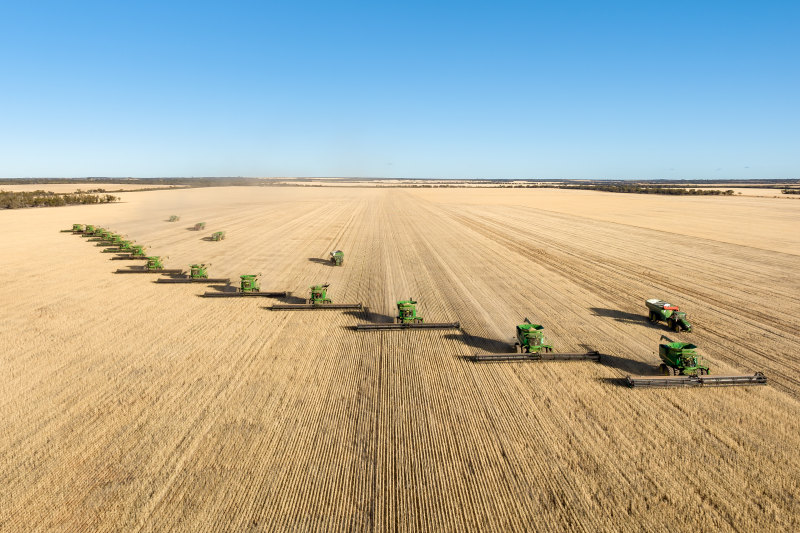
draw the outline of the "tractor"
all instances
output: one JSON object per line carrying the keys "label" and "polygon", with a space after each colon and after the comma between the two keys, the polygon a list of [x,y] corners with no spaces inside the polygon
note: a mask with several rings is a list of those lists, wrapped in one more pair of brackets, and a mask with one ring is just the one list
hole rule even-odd
{"label": "tractor", "polygon": [[220,241],[225,239],[225,232],[223,231],[216,231],[218,232],[214,232],[211,236],[211,240],[214,241]]}
{"label": "tractor", "polygon": [[344,254],[341,250],[337,250],[335,251],[330,253],[330,257],[331,263],[336,266],[342,266],[344,258]]}
{"label": "tractor", "polygon": [[648,309],[648,319],[652,322],[666,322],[669,328],[676,332],[683,330],[691,333],[692,327],[686,318],[686,313],[679,311],[679,308],[659,299],[649,299],[645,301]]}
{"label": "tractor", "polygon": [[516,338],[515,349],[517,353],[537,353],[542,352],[547,353],[552,352],[552,345],[546,344],[543,332],[544,326],[537,324],[533,324],[525,317],[524,323],[516,326]]}

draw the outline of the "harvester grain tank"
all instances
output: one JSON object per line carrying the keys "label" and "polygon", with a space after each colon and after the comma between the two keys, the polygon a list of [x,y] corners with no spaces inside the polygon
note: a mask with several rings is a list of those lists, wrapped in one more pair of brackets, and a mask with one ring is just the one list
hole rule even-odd
{"label": "harvester grain tank", "polygon": [[564,361],[587,360],[599,362],[600,354],[596,351],[590,351],[583,353],[553,353],[551,344],[547,343],[544,336],[544,326],[531,323],[528,318],[524,318],[524,323],[516,326],[516,341],[514,345],[515,352],[511,353],[489,354],[476,354],[471,358],[476,362],[499,362],[522,361]]}
{"label": "harvester grain tank", "polygon": [[165,269],[163,263],[161,256],[148,256],[146,258],[147,262],[143,267],[127,269],[118,269],[115,273],[121,274],[136,273],[151,273],[174,274],[178,274],[183,273],[181,269]]}
{"label": "harvester grain tank", "polygon": [[206,292],[201,296],[206,297],[285,297],[289,296],[289,291],[261,291],[258,279],[258,275],[240,275],[240,287],[234,292]]}
{"label": "harvester grain tank", "polygon": [[223,231],[219,231],[212,233],[211,238],[212,241],[220,241],[225,239],[225,232]]}
{"label": "harvester grain tank", "polygon": [[417,314],[416,305],[419,303],[412,298],[406,300],[401,300],[396,302],[398,313],[394,323],[374,324],[367,324],[363,323],[356,326],[356,330],[394,330],[417,329],[460,329],[460,322],[446,323],[426,323],[423,318]]}
{"label": "harvester grain tank", "polygon": [[362,303],[352,304],[334,304],[327,294],[328,284],[310,286],[310,295],[305,304],[277,304],[270,307],[269,310],[316,310],[335,309],[339,310],[344,309],[363,310]]}
{"label": "harvester grain tank", "polygon": [[188,274],[182,272],[180,277],[165,278],[161,278],[156,281],[159,283],[230,283],[230,278],[210,278],[207,269],[210,265],[206,264],[194,264],[190,266],[190,270]]}
{"label": "harvester grain tank", "polygon": [[661,339],[668,342],[659,344],[659,356],[662,362],[659,368],[663,376],[629,376],[625,379],[630,387],[665,387],[688,386],[709,386],[713,387],[747,385],[764,385],[767,381],[763,373],[757,372],[752,375],[710,375],[709,366],[704,363],[702,356],[697,353],[697,346],[690,343],[676,342],[662,335]]}
{"label": "harvester grain tank", "polygon": [[335,266],[343,266],[344,254],[341,250],[337,250],[330,253],[330,259],[331,263]]}
{"label": "harvester grain tank", "polygon": [[651,322],[665,322],[669,328],[676,332],[683,330],[687,332],[692,332],[692,327],[686,317],[686,313],[679,310],[679,307],[658,299],[649,299],[645,302],[648,309],[648,317]]}

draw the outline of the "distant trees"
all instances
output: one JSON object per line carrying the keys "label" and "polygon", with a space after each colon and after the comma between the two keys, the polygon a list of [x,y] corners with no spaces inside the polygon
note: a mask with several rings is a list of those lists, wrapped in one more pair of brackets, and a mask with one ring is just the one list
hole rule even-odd
{"label": "distant trees", "polygon": [[17,192],[0,190],[0,209],[10,209],[30,207],[47,207],[82,204],[93,204],[108,203],[118,201],[119,197],[109,194],[92,194],[84,193],[79,191],[75,193],[57,193],[42,190]]}
{"label": "distant trees", "polygon": [[734,191],[730,189],[724,191],[720,189],[702,189],[675,187],[654,186],[634,184],[615,184],[613,185],[588,184],[584,185],[562,185],[557,188],[568,189],[595,190],[599,191],[619,193],[646,194],[677,195],[733,195]]}
{"label": "distant trees", "polygon": [[782,190],[783,195],[784,194],[800,194],[800,188],[786,188]]}

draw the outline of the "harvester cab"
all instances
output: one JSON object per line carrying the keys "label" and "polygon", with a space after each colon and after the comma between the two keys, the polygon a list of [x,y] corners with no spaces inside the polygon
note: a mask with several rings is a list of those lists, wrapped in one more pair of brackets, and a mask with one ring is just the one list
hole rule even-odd
{"label": "harvester cab", "polygon": [[145,270],[151,271],[156,270],[160,270],[164,269],[162,258],[159,256],[148,256],[146,258],[147,262],[145,266]]}
{"label": "harvester cab", "polygon": [[223,231],[220,231],[212,233],[211,238],[212,241],[220,241],[225,239],[225,232]]}
{"label": "harvester cab", "polygon": [[546,344],[543,332],[544,328],[542,325],[530,323],[529,319],[525,318],[524,323],[516,326],[516,341],[515,346],[517,353],[536,353],[543,352],[547,353],[552,352],[552,345]]}
{"label": "harvester cab", "polygon": [[207,267],[210,265],[202,264],[192,264],[190,267],[190,279],[204,279],[210,277],[208,276]]}
{"label": "harvester cab", "polygon": [[416,304],[419,303],[411,298],[407,300],[403,300],[396,303],[398,311],[398,314],[395,320],[398,323],[406,324],[411,323],[423,323],[424,319],[420,316],[417,315]]}
{"label": "harvester cab", "polygon": [[679,307],[658,299],[649,299],[645,301],[648,309],[648,319],[652,322],[666,322],[669,328],[676,332],[683,330],[691,333],[692,327],[686,318],[686,313],[679,310]]}
{"label": "harvester cab", "polygon": [[169,222],[175,222],[180,220],[180,216],[175,215],[171,215],[169,218]]}
{"label": "harvester cab", "polygon": [[336,266],[342,266],[343,262],[344,256],[343,252],[341,250],[337,250],[330,253],[330,259],[332,263]]}
{"label": "harvester cab", "polygon": [[205,222],[199,222],[194,225],[194,230],[197,231],[201,230],[205,228],[206,224]]}
{"label": "harvester cab", "polygon": [[240,292],[245,293],[251,293],[260,291],[260,286],[257,277],[259,275],[241,275],[240,288]]}
{"label": "harvester cab", "polygon": [[660,337],[668,342],[659,344],[659,356],[662,361],[660,368],[663,375],[674,375],[693,376],[709,374],[709,367],[703,364],[703,358],[697,352],[697,346],[691,343],[679,342],[675,342],[664,336]]}
{"label": "harvester cab", "polygon": [[331,304],[332,300],[327,297],[327,289],[330,285],[326,283],[327,284],[316,285],[310,287],[310,297],[308,303],[315,305],[320,305]]}

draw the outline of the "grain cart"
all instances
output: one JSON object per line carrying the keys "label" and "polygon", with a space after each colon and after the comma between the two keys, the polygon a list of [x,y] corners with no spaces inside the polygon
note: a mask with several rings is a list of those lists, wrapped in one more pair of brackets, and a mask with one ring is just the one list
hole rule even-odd
{"label": "grain cart", "polygon": [[337,250],[330,253],[330,259],[331,263],[335,266],[343,266],[344,255],[341,250]]}
{"label": "grain cart", "polygon": [[289,296],[289,291],[261,291],[258,279],[258,275],[240,275],[240,286],[236,291],[226,292],[206,292],[201,296],[206,297],[285,297]]}
{"label": "grain cart", "polygon": [[416,329],[460,329],[460,322],[448,323],[425,323],[423,317],[417,315],[416,305],[418,302],[410,298],[407,300],[396,301],[398,313],[394,323],[374,324],[358,324],[355,330],[393,330]]}
{"label": "grain cart", "polygon": [[176,215],[171,215],[168,221],[171,222],[176,222],[180,220],[180,216]]}
{"label": "grain cart", "polygon": [[230,284],[230,278],[209,278],[207,268],[210,265],[204,264],[194,264],[190,266],[190,270],[189,274],[183,273],[178,277],[166,278],[161,278],[156,281],[159,283],[225,283]]}
{"label": "grain cart", "polygon": [[199,222],[195,224],[193,229],[196,231],[199,231],[205,228],[206,224],[205,222]]}
{"label": "grain cart", "polygon": [[363,310],[362,303],[352,304],[334,304],[331,299],[327,296],[327,289],[330,284],[326,284],[310,286],[310,295],[305,304],[279,304],[271,306],[269,310],[299,310],[346,309]]}
{"label": "grain cart", "polygon": [[691,333],[692,327],[686,318],[686,312],[679,312],[679,308],[659,299],[649,299],[645,302],[648,309],[648,317],[651,322],[665,322],[669,328],[676,332],[683,330]]}
{"label": "grain cart", "polygon": [[212,241],[220,241],[225,239],[225,232],[223,231],[219,231],[212,233],[211,238]]}
{"label": "grain cart", "polygon": [[178,274],[182,273],[182,269],[165,269],[162,260],[161,256],[146,256],[147,263],[143,267],[126,269],[118,269],[115,273],[119,274],[136,273],[151,273],[174,274]]}
{"label": "grain cart", "polygon": [[766,384],[766,378],[763,373],[757,372],[752,375],[744,375],[710,376],[709,366],[705,365],[702,357],[697,352],[697,346],[690,343],[676,342],[662,335],[661,339],[668,342],[659,344],[659,356],[662,362],[659,367],[663,376],[627,376],[627,384],[631,387],[662,387],[685,386],[725,386],[748,385],[761,385]]}
{"label": "grain cart", "polygon": [[544,326],[531,323],[528,318],[524,318],[524,323],[516,326],[516,341],[514,345],[515,353],[485,354],[475,354],[471,359],[476,362],[497,362],[520,361],[561,361],[590,360],[599,362],[600,354],[596,351],[590,351],[583,353],[552,353],[552,345],[546,343],[543,332]]}

